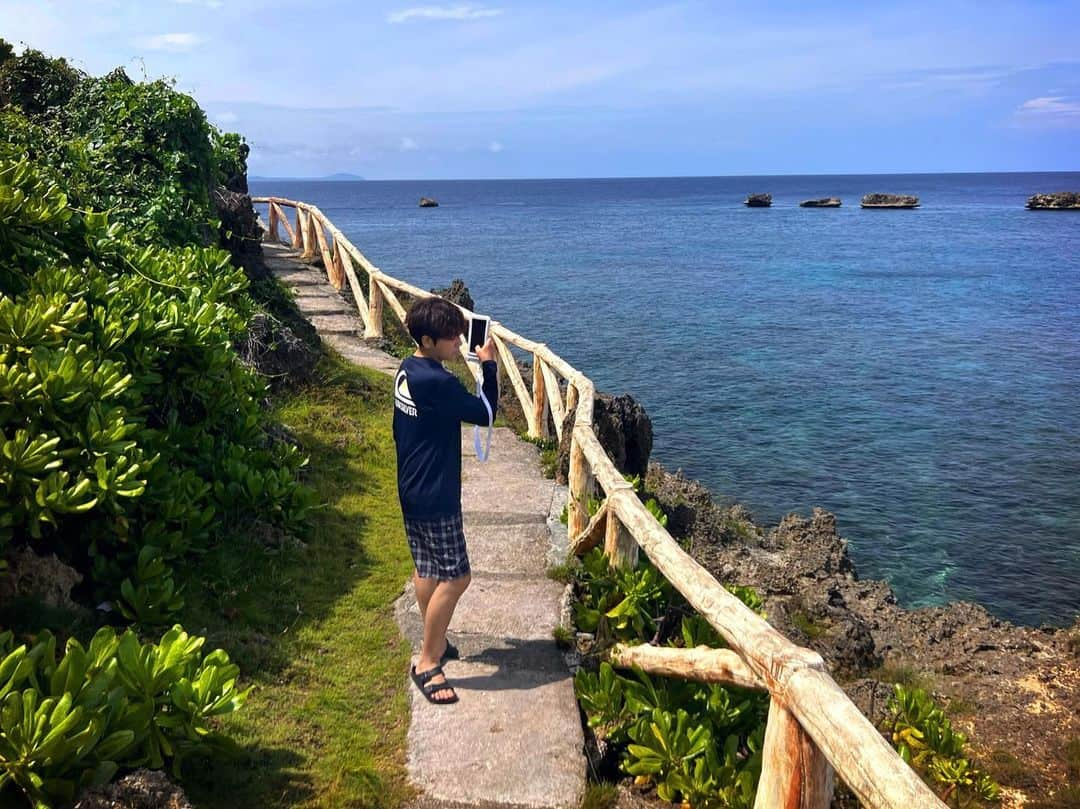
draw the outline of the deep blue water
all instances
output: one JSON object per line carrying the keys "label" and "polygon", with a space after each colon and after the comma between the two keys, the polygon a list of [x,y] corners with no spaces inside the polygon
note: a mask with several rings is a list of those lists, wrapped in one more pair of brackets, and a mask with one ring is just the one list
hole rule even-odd
{"label": "deep blue water", "polygon": [[[908,607],[968,598],[1013,621],[1067,623],[1080,611],[1080,212],[1028,212],[1022,206],[1032,192],[1080,189],[1080,173],[513,181],[369,182],[255,181],[251,192],[305,200],[318,205],[381,270],[428,289],[463,277],[481,310],[532,339],[544,341],[608,392],[629,392],[645,405],[655,424],[654,459],[702,480],[719,497],[741,501],[763,522],[819,505],[835,513],[862,577],[887,578]],[[923,206],[916,210],[859,210],[858,197],[873,191],[918,194]],[[840,210],[799,209],[799,199],[833,195],[845,199]],[[773,209],[747,209],[740,204],[747,192],[772,192]],[[439,209],[419,209],[420,195],[435,196]]]}

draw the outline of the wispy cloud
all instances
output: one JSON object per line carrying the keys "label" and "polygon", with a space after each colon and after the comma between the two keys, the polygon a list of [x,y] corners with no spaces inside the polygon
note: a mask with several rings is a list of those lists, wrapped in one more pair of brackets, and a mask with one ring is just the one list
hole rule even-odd
{"label": "wispy cloud", "polygon": [[415,151],[419,149],[419,145],[416,140],[410,137],[401,137],[399,144],[399,150],[403,152]]}
{"label": "wispy cloud", "polygon": [[192,33],[178,32],[139,37],[134,44],[141,48],[151,50],[171,51],[176,52],[189,50],[201,43],[202,38]]}
{"label": "wispy cloud", "polygon": [[423,6],[410,8],[391,13],[387,17],[387,21],[394,24],[420,20],[468,20],[495,17],[503,14],[503,9],[478,6],[470,4],[448,6]]}
{"label": "wispy cloud", "polygon": [[1030,99],[1024,102],[1016,109],[1014,117],[1017,121],[1029,124],[1067,126],[1080,125],[1080,100],[1063,96],[1043,96]]}
{"label": "wispy cloud", "polygon": [[488,150],[492,153],[498,153],[504,151],[504,146],[501,142],[493,140],[489,143]]}
{"label": "wispy cloud", "polygon": [[183,5],[200,5],[210,9],[217,9],[223,6],[222,0],[174,0],[175,3]]}

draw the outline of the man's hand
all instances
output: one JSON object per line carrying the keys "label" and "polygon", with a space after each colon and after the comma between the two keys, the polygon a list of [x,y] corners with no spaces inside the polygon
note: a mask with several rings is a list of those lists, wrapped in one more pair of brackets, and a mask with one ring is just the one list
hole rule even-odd
{"label": "man's hand", "polygon": [[489,335],[485,344],[477,349],[476,352],[477,356],[481,362],[496,359],[496,347],[492,336]]}

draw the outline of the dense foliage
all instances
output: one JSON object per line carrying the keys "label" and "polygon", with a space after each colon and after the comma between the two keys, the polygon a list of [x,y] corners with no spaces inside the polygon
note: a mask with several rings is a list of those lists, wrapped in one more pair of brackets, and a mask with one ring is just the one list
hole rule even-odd
{"label": "dense foliage", "polygon": [[[643,783],[653,783],[660,798],[697,807],[752,808],[761,767],[761,754],[768,703],[768,694],[736,688],[648,676],[639,670],[623,675],[603,661],[596,672],[581,669],[575,677],[575,689],[590,726],[600,740],[614,750],[621,769]],[[692,648],[701,645],[724,647],[723,640],[701,616],[697,615],[648,560],[643,558],[634,570],[612,569],[606,556],[597,548],[585,555],[576,576],[579,599],[575,606],[577,628],[596,633],[599,647],[616,640],[628,643],[655,643]],[[751,608],[760,611],[762,601],[751,588],[728,588]]]}
{"label": "dense foliage", "polygon": [[[274,439],[263,415],[266,384],[233,350],[255,310],[244,271],[234,266],[227,251],[210,246],[219,231],[211,195],[217,186],[245,187],[247,147],[239,136],[214,130],[195,101],[164,82],[133,83],[120,71],[91,79],[61,60],[28,49],[18,56],[0,39],[0,566],[11,547],[27,546],[37,554],[53,553],[85,577],[77,596],[84,604],[114,603],[114,614],[145,627],[168,623],[184,604],[173,577],[174,566],[259,520],[289,532],[303,531],[315,494],[298,480],[305,461],[293,445]],[[238,671],[222,650],[201,656],[202,638],[190,637],[177,625],[156,644],[141,644],[135,633],[101,629],[86,649],[73,637],[62,660],[56,660],[54,637],[44,630],[18,646],[10,633],[0,634],[0,793],[17,786],[37,807],[67,802],[86,784],[107,781],[119,767],[178,765],[185,755],[220,752],[228,744],[214,733],[214,718],[237,709],[245,697],[234,686]]]}
{"label": "dense foliage", "polygon": [[0,114],[0,137],[30,157],[49,177],[60,183],[72,207],[109,212],[111,220],[127,225],[133,238],[142,243],[180,245],[209,244],[217,226],[210,194],[214,185],[245,186],[247,146],[238,135],[218,132],[192,98],[176,91],[164,80],[135,84],[119,69],[97,79],[81,75],[60,59],[50,59],[36,51],[29,50],[0,64],[0,101],[8,104]]}
{"label": "dense foliage", "polygon": [[137,620],[166,620],[174,595],[167,568],[154,560],[172,560],[209,541],[214,533],[250,515],[297,529],[310,503],[310,492],[296,483],[296,472],[303,461],[292,447],[267,440],[258,404],[264,393],[263,383],[239,362],[229,340],[243,328],[250,303],[242,294],[247,280],[221,250],[192,247],[177,249],[137,246],[123,226],[109,224],[107,215],[74,210],[56,184],[44,178],[29,160],[0,159],[0,427],[4,439],[0,461],[0,543],[18,537],[55,551],[114,595],[126,575],[125,607]]}
{"label": "dense foliage", "polygon": [[55,637],[44,631],[32,647],[14,644],[11,632],[0,633],[0,790],[10,783],[22,791],[36,808],[70,802],[81,788],[108,782],[120,767],[148,766],[157,769],[169,762],[175,772],[185,755],[231,752],[230,741],[214,732],[211,721],[241,708],[248,694],[235,686],[238,670],[221,649],[202,656],[203,638],[189,637],[178,625],[164,634],[159,643],[142,644],[130,629],[119,636],[111,628],[101,628],[86,648],[75,639],[68,640],[64,654],[58,660]]}
{"label": "dense foliage", "polygon": [[982,801],[996,801],[999,797],[1000,787],[984,772],[975,765],[966,749],[967,739],[963,734],[954,730],[950,721],[927,693],[922,688],[910,688],[897,683],[889,705],[890,716],[889,729],[894,746],[905,761],[922,774],[929,785],[936,788],[941,798],[957,809],[973,806]]}

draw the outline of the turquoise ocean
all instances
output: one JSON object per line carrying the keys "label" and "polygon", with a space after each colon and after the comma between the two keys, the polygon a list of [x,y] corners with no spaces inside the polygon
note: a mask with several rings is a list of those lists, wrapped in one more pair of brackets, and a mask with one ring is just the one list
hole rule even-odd
{"label": "turquoise ocean", "polygon": [[[1023,204],[1030,193],[1080,189],[1080,173],[748,177],[499,181],[252,181],[251,193],[303,200],[318,205],[376,265],[388,273],[428,289],[462,277],[482,312],[549,346],[609,393],[630,393],[646,407],[655,427],[654,460],[704,482],[721,502],[741,501],[765,524],[818,505],[835,513],[861,577],[887,578],[906,607],[970,599],[1015,622],[1067,624],[1080,612],[1080,212],[1027,212]],[[918,194],[923,206],[914,210],[859,210],[861,194],[877,192]],[[799,199],[842,196],[840,209],[801,209]],[[741,203],[747,193],[772,192],[773,208],[748,210]],[[437,198],[440,208],[419,209],[421,195]]]}

